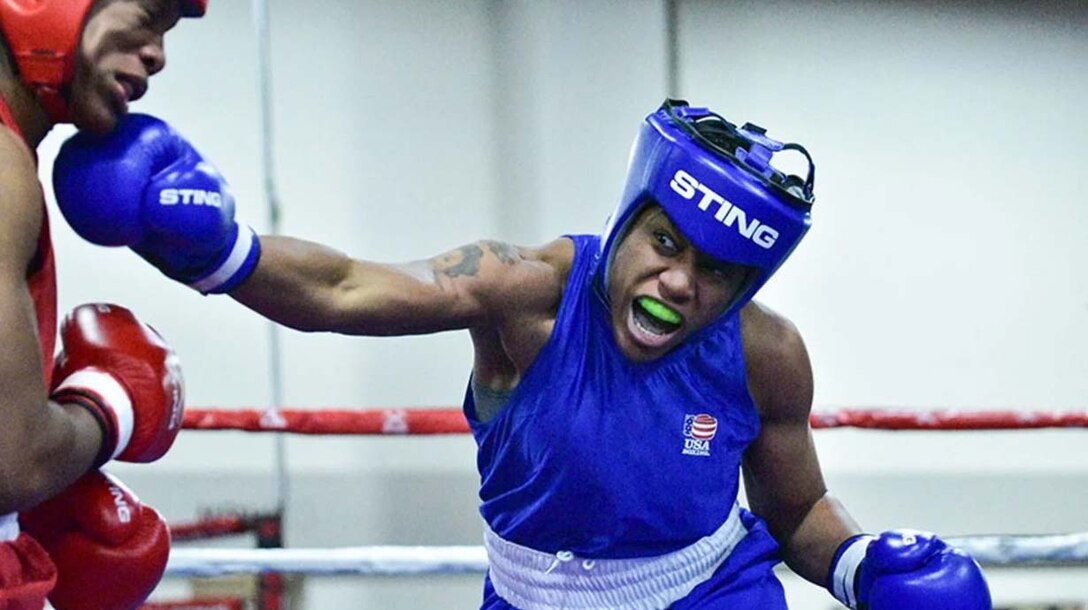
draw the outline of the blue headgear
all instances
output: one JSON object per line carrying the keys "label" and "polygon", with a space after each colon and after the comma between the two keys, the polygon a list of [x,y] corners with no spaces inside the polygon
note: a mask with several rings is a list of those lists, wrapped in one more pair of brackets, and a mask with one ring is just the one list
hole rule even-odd
{"label": "blue headgear", "polygon": [[[605,294],[612,256],[632,220],[645,205],[656,203],[693,246],[717,260],[753,267],[746,284],[737,292],[724,314],[730,314],[746,304],[793,251],[810,227],[815,168],[809,153],[799,144],[784,144],[766,137],[764,129],[749,123],[739,128],[706,108],[695,108],[680,100],[668,100],[655,112],[646,117],[632,149],[624,192],[602,235],[598,264]],[[799,151],[809,163],[806,178],[785,174],[769,164],[774,153],[786,150]]]}

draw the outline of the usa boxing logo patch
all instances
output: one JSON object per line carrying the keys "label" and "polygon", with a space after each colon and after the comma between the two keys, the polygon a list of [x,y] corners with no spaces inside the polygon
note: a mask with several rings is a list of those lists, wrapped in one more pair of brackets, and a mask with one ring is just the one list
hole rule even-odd
{"label": "usa boxing logo patch", "polygon": [[685,414],[683,430],[684,444],[682,454],[696,456],[710,456],[710,442],[716,434],[718,424],[717,419],[707,413],[694,414]]}

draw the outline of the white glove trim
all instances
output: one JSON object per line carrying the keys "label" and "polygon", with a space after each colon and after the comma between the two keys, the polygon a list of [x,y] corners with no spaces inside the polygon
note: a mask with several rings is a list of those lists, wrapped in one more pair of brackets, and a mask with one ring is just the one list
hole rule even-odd
{"label": "white glove trim", "polygon": [[232,278],[242,267],[247,259],[250,252],[253,248],[256,237],[255,231],[251,227],[240,224],[237,238],[227,258],[217,269],[207,276],[189,284],[190,287],[202,293],[212,292]]}
{"label": "white glove trim", "polygon": [[0,515],[0,542],[8,542],[16,540],[20,533],[20,527],[18,522],[17,513],[9,513],[4,515]]}
{"label": "white glove trim", "polygon": [[877,538],[873,536],[861,536],[855,540],[843,551],[834,567],[832,574],[831,592],[833,596],[846,606],[852,609],[856,609],[858,603],[855,582],[857,571],[871,542]]}
{"label": "white glove trim", "polygon": [[115,459],[128,445],[133,433],[135,416],[131,400],[125,387],[112,375],[96,368],[89,368],[79,370],[67,377],[53,391],[58,391],[69,388],[86,390],[100,396],[116,422],[118,435],[116,447],[109,459]]}

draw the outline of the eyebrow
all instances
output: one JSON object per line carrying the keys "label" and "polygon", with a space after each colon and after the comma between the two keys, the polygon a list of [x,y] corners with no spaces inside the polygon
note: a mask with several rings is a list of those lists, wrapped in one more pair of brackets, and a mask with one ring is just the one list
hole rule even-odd
{"label": "eyebrow", "polygon": [[[659,228],[664,228],[670,231],[679,245],[685,248],[689,247],[694,248],[690,241],[676,225],[672,221],[662,209],[658,209],[650,213],[646,223],[650,229]],[[656,223],[662,223],[657,227],[653,226]]]}
{"label": "eyebrow", "polygon": [[[694,245],[672,221],[659,205],[656,209],[648,212],[644,220],[646,227],[652,231],[658,228],[666,228],[671,232],[681,248],[690,248],[695,251],[696,263],[702,265],[731,272],[736,271],[746,275],[749,268],[745,265],[716,258]],[[656,228],[655,223],[660,223]]]}

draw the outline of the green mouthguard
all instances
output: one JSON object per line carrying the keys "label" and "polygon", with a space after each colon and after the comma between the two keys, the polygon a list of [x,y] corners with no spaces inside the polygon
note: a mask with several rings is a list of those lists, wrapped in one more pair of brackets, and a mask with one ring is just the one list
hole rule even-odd
{"label": "green mouthguard", "polygon": [[659,320],[672,324],[679,324],[681,321],[681,316],[666,306],[649,297],[639,297],[637,300],[638,304],[648,313]]}

